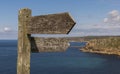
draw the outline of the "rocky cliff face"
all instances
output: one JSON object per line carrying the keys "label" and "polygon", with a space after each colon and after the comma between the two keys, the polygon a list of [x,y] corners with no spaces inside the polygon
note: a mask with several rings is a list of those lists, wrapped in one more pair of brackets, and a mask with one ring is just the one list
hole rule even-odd
{"label": "rocky cliff face", "polygon": [[82,49],[81,50],[85,52],[89,52],[98,53],[107,54],[111,54],[120,55],[120,37],[106,37],[108,38],[103,38],[99,39],[101,38],[97,39],[93,39],[89,41],[88,42],[84,48]]}

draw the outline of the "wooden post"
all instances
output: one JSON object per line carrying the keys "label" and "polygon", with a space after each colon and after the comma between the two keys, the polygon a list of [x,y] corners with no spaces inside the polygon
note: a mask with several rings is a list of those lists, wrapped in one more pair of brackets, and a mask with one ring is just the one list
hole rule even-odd
{"label": "wooden post", "polygon": [[27,34],[27,27],[26,29],[27,25],[27,24],[31,16],[31,10],[27,8],[23,9],[22,8],[19,12],[18,19],[19,22],[18,25],[19,30],[18,31],[18,51],[17,66],[17,74],[30,74],[30,55],[31,51],[30,42],[30,34]]}

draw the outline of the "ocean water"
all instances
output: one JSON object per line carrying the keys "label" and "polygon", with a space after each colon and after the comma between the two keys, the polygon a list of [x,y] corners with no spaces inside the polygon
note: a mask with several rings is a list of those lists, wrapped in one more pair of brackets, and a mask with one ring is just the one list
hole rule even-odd
{"label": "ocean water", "polygon": [[[120,74],[120,57],[113,55],[102,55],[98,54],[86,53],[82,52],[79,50],[80,48],[69,47],[66,52],[48,53],[32,53],[31,56],[31,74]],[[17,41],[15,40],[1,40],[0,43],[0,74],[16,74],[17,55]],[[70,42],[71,46],[84,46],[85,44],[86,43],[74,42]]]}

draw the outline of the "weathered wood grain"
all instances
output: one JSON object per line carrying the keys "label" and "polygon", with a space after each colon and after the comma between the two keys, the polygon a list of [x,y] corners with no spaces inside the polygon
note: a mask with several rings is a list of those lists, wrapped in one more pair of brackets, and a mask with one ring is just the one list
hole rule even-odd
{"label": "weathered wood grain", "polygon": [[31,51],[34,52],[62,52],[66,51],[69,46],[69,43],[67,39],[63,38],[42,38],[32,37],[31,40]]}
{"label": "weathered wood grain", "polygon": [[30,42],[29,37],[30,39],[30,34],[27,34],[27,28],[26,30],[27,23],[29,20],[31,16],[31,10],[26,8],[27,9],[22,9],[19,11],[18,22],[19,20],[18,26],[19,30],[18,31],[18,51],[17,66],[17,74],[30,74]]}
{"label": "weathered wood grain", "polygon": [[28,34],[68,34],[71,30],[75,24],[74,20],[72,18],[69,14],[70,13],[65,12],[67,13],[52,14],[47,15],[35,16],[31,17],[31,19],[28,25],[27,26],[28,30],[27,31]]}

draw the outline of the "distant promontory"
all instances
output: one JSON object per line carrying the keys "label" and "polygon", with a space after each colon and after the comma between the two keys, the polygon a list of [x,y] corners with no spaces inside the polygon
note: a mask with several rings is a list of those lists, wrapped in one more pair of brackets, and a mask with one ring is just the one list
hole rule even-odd
{"label": "distant promontory", "polygon": [[120,57],[120,36],[105,36],[97,37],[99,36],[95,37],[86,37],[89,38],[89,39],[86,44],[86,46],[81,49],[80,50],[84,52],[98,53],[105,54],[119,55]]}

